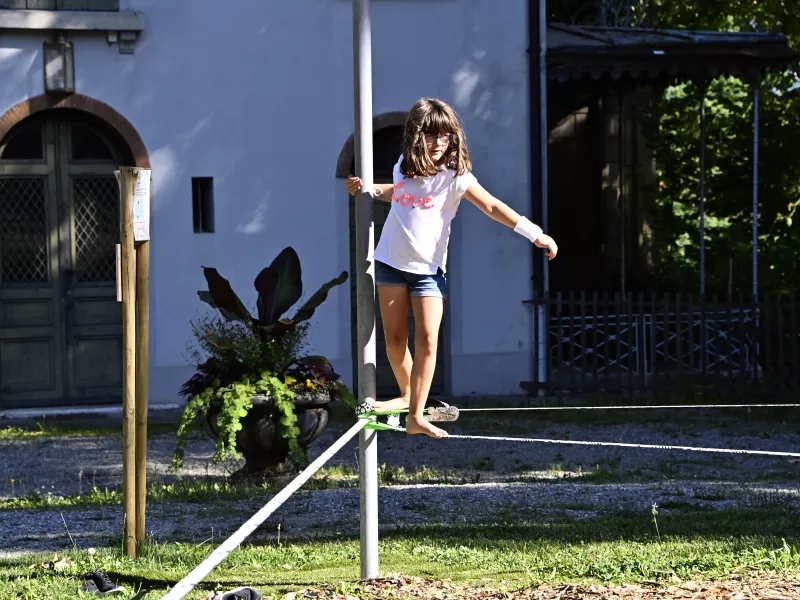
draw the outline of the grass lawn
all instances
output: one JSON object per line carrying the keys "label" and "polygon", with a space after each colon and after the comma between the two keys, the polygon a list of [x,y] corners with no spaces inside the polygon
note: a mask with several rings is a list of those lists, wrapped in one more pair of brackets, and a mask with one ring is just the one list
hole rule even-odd
{"label": "grass lawn", "polygon": [[[503,522],[447,527],[435,524],[381,533],[381,574],[393,573],[516,590],[554,582],[588,583],[657,581],[662,582],[700,578],[712,580],[738,575],[775,572],[800,573],[800,521],[792,510],[774,505],[727,511],[676,509],[657,515],[619,513],[588,519],[559,516],[534,523],[510,511]],[[208,543],[147,543],[136,562],[123,557],[119,548],[82,549],[53,554],[0,559],[0,599],[69,599],[92,596],[80,592],[79,574],[102,567],[129,590],[118,597],[155,600],[210,553],[213,546]],[[202,598],[210,588],[225,589],[247,584],[273,595],[310,587],[339,586],[343,593],[352,593],[359,574],[359,539],[286,540],[262,544],[246,544],[226,559],[189,598]]]}
{"label": "grass lawn", "polygon": [[[647,581],[667,583],[695,578],[714,580],[774,572],[800,574],[800,519],[793,508],[769,504],[724,511],[674,503],[659,514],[617,512],[584,519],[562,514],[536,519],[511,507],[490,523],[442,526],[429,517],[424,526],[382,531],[380,551],[381,573],[441,579],[510,591],[557,583],[633,583]],[[123,557],[120,547],[77,548],[65,552],[0,558],[0,600],[93,598],[80,591],[80,574],[101,567],[129,590],[114,598],[155,600],[205,558],[217,543],[198,539],[190,543],[146,543],[136,562]],[[334,586],[344,595],[368,597],[355,588],[359,573],[359,540],[351,537],[313,539],[283,538],[279,542],[250,541],[232,554],[187,598],[203,598],[210,589],[228,589],[246,584],[278,597],[294,590]],[[701,433],[709,423],[693,413],[646,411],[624,414],[588,411],[583,413],[464,413],[458,423],[467,432],[505,434],[534,433],[550,423],[575,424],[653,423]],[[222,507],[231,501],[281,489],[289,477],[262,484],[238,487],[195,480],[150,484],[148,506],[179,502],[199,502]],[[67,509],[119,504],[120,490],[92,490],[61,498],[34,494],[0,500],[0,510]],[[733,435],[796,431],[800,411],[771,410],[762,412],[724,411],[735,418],[721,423]],[[32,429],[0,428],[0,441],[71,435],[119,435],[119,428],[86,429],[80,424],[43,424]],[[401,467],[381,468],[381,485],[423,481],[457,483],[449,474],[432,469],[411,473]],[[304,489],[357,485],[357,475],[350,467],[326,466]],[[599,481],[628,480],[631,475],[610,470],[586,475]],[[174,424],[153,424],[150,436],[174,434]],[[492,471],[493,465],[478,460],[474,469]],[[253,540],[265,539],[256,532]]]}

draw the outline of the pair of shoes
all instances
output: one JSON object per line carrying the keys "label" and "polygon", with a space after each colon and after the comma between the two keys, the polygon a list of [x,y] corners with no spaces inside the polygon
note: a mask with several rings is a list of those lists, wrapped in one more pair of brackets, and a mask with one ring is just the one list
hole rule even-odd
{"label": "pair of shoes", "polygon": [[237,588],[224,593],[209,593],[205,600],[262,600],[262,594],[256,589],[249,587],[240,587],[242,588]]}
{"label": "pair of shoes", "polygon": [[113,583],[107,574],[103,570],[99,569],[95,571],[84,573],[82,590],[101,596],[112,593],[125,591],[124,587]]}

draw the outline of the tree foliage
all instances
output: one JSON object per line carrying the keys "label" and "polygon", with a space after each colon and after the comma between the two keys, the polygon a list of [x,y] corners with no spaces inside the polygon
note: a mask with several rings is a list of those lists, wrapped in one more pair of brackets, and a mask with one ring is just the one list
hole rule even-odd
{"label": "tree foliage", "polygon": [[[753,103],[752,83],[732,77],[721,77],[709,82],[706,97],[706,268],[708,293],[723,293],[728,290],[749,292],[752,285]],[[662,286],[676,289],[686,288],[685,281],[696,281],[699,265],[698,202],[700,130],[699,107],[703,82],[690,82],[667,87],[654,115],[656,128],[649,137],[656,156],[659,183],[658,198],[652,216],[654,235],[655,274]],[[800,199],[800,82],[795,69],[764,73],[762,88],[760,141],[759,280],[761,291],[800,291],[800,232],[792,225]],[[793,0],[654,0],[657,27],[729,31],[772,31],[786,34],[792,48],[800,48],[800,14]],[[729,283],[729,269],[732,261],[734,275]]]}

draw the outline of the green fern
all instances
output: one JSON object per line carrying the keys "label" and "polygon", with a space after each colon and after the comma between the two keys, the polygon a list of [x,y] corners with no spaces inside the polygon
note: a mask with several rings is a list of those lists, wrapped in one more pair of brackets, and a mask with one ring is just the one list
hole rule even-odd
{"label": "green fern", "polygon": [[298,437],[301,432],[297,424],[298,419],[294,409],[294,392],[279,378],[270,372],[265,370],[259,374],[249,375],[227,386],[219,387],[219,382],[214,382],[206,389],[189,400],[180,421],[176,438],[176,446],[172,461],[172,470],[176,472],[182,469],[187,437],[194,427],[199,415],[207,413],[215,403],[221,405],[217,420],[220,433],[215,442],[215,451],[212,460],[216,465],[230,457],[236,460],[242,458],[236,449],[236,435],[242,428],[241,421],[252,408],[251,397],[262,394],[272,398],[279,415],[279,430],[282,437],[287,441],[290,452],[290,460],[296,465],[301,465],[307,462],[306,450],[299,445]]}

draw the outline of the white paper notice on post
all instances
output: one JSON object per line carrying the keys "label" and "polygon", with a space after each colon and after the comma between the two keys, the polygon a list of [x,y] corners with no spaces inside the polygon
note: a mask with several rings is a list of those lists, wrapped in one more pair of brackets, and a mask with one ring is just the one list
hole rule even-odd
{"label": "white paper notice on post", "polygon": [[133,212],[134,241],[150,241],[150,205],[151,169],[139,169],[137,172],[137,180],[135,188]]}

